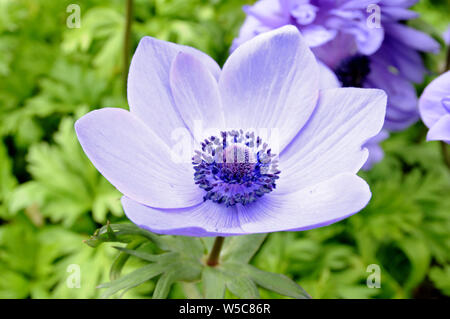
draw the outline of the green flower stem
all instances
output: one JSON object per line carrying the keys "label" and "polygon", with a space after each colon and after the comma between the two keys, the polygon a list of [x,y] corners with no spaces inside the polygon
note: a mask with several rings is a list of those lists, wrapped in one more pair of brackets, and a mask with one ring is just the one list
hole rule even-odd
{"label": "green flower stem", "polygon": [[217,236],[219,237],[216,237],[214,244],[207,261],[207,265],[210,266],[214,267],[215,266],[219,263],[219,258],[220,252],[224,242],[225,238],[223,237]]}
{"label": "green flower stem", "polygon": [[123,52],[123,75],[122,73],[123,78],[124,92],[126,96],[127,87],[128,69],[130,61],[131,39],[131,29],[133,14],[133,0],[126,0],[126,6],[125,29],[124,35]]}

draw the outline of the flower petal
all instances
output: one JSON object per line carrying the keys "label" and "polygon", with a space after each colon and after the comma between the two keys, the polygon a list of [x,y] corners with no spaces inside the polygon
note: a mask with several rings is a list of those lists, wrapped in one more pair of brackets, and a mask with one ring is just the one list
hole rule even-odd
{"label": "flower petal", "polygon": [[125,213],[129,219],[139,226],[150,231],[161,234],[193,236],[227,236],[280,231],[303,230],[324,226],[338,221],[359,211],[367,204],[371,196],[367,183],[357,176],[350,174],[342,174],[324,182],[305,188],[300,191],[286,195],[266,195],[250,205],[229,207],[209,201],[203,203],[194,207],[177,209],[158,209],[142,205],[124,196],[122,202]]}
{"label": "flower petal", "polygon": [[179,45],[159,40],[149,37],[144,37],[140,42],[131,62],[128,78],[128,100],[130,107],[130,111],[135,114],[150,127],[165,142],[170,145],[173,130],[184,126],[182,119],[174,107],[174,103],[170,88],[169,79],[170,68],[173,61],[179,52],[185,52],[193,55],[201,61],[215,77],[219,77],[220,69],[214,60],[205,54],[193,48]]}
{"label": "flower petal", "polygon": [[325,226],[334,223],[350,216],[359,211],[366,206],[372,196],[369,187],[365,181],[357,176],[352,174],[341,174],[330,179],[314,185],[306,187],[297,192],[283,195],[269,194],[261,198],[252,205],[238,207],[239,213],[247,218],[247,223],[242,226],[247,233],[259,233],[281,231],[300,231]]}
{"label": "flower petal", "polygon": [[309,25],[301,28],[301,33],[305,39],[305,40],[310,47],[315,47],[323,45],[328,42],[334,39],[337,34],[337,30],[329,30],[322,26],[318,25]]}
{"label": "flower petal", "polygon": [[338,174],[346,172],[355,173],[360,169],[367,159],[367,150],[362,148],[366,141],[377,134],[381,130],[384,120],[387,96],[381,89],[339,88],[321,91],[318,105],[314,113],[309,121],[293,141],[280,155],[280,178],[277,182],[277,193],[292,192],[328,179]]}
{"label": "flower petal", "polygon": [[439,140],[444,141],[448,144],[450,144],[450,114],[448,114],[444,116],[431,127],[427,135],[427,140],[430,141]]}
{"label": "flower petal", "polygon": [[438,42],[428,35],[422,32],[406,26],[399,23],[385,23],[384,26],[388,35],[393,37],[398,41],[416,50],[427,52],[438,53],[440,49],[440,46]]}
{"label": "flower petal", "polygon": [[235,207],[226,207],[225,205],[215,203],[209,200],[194,207],[174,209],[159,209],[143,205],[125,196],[121,200],[126,215],[131,221],[140,227],[155,233],[164,234],[201,237],[206,236],[225,236],[239,234],[245,234],[244,230],[240,228],[240,224],[237,211]]}
{"label": "flower petal", "polygon": [[367,143],[363,146],[367,148],[369,152],[369,156],[362,168],[364,170],[370,170],[374,164],[378,163],[382,160],[384,156],[384,152],[382,148],[379,144],[383,141],[389,137],[389,133],[385,130],[381,130],[379,134],[369,139]]}
{"label": "flower petal", "polygon": [[450,71],[447,71],[435,79],[426,87],[421,96],[419,100],[419,108],[422,119],[426,125],[430,128],[443,116],[450,113],[450,107],[448,110],[442,102],[445,97],[450,97]]}
{"label": "flower petal", "polygon": [[338,79],[333,71],[320,61],[317,61],[319,66],[320,79],[319,80],[319,86],[321,90],[341,87],[341,85]]}
{"label": "flower petal", "polygon": [[[206,124],[210,127],[220,129],[224,127],[224,119],[222,106],[217,81],[205,66],[196,58],[189,54],[183,53],[179,53],[173,62],[170,75],[170,84],[177,109],[189,130],[194,133],[196,126]],[[206,138],[200,135],[199,139]]]}
{"label": "flower petal", "polygon": [[287,145],[309,118],[317,102],[319,77],[318,67],[314,57],[297,29],[292,26],[287,26],[262,34],[243,44],[234,51],[226,62],[219,80],[219,88],[224,106],[227,110],[225,117],[227,127],[246,129],[251,128],[279,129],[280,138],[280,149]]}
{"label": "flower petal", "polygon": [[75,123],[76,133],[84,151],[97,169],[121,192],[129,197],[142,203],[156,207],[173,208],[191,206],[197,204],[202,201],[203,191],[194,184],[191,163],[177,163],[173,160],[171,151],[167,145],[138,118],[130,112],[122,109],[105,108],[88,113]]}

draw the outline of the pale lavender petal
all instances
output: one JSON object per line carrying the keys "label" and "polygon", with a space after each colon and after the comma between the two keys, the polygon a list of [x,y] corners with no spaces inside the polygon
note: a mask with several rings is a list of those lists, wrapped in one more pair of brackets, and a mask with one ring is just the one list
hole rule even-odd
{"label": "pale lavender petal", "polygon": [[262,232],[287,231],[300,231],[325,226],[334,223],[350,216],[359,211],[366,206],[371,197],[371,193],[369,187],[365,181],[357,176],[352,174],[340,174],[322,182],[314,185],[310,185],[300,190],[290,194],[278,195],[275,193],[267,195],[252,205],[238,207],[241,220],[247,222],[241,226],[249,233]]}
{"label": "pale lavender petal", "polygon": [[371,196],[367,183],[357,176],[350,174],[342,174],[315,185],[311,185],[297,192],[285,195],[266,195],[250,205],[228,207],[208,201],[194,207],[175,209],[157,209],[140,204],[126,197],[121,198],[125,213],[129,219],[139,226],[150,231],[161,234],[193,236],[221,236],[244,235],[250,233],[262,233],[266,232],[304,230],[327,225],[336,222],[361,210],[368,202]]}
{"label": "pale lavender petal", "polygon": [[335,38],[337,34],[337,30],[329,30],[322,26],[318,25],[310,25],[302,28],[301,33],[305,39],[306,43],[311,47],[315,47],[320,46],[330,41]]}
{"label": "pale lavender petal", "polygon": [[427,135],[427,140],[430,141],[439,140],[444,141],[448,144],[450,144],[450,114],[446,114],[446,115],[439,119],[430,129]]}
{"label": "pale lavender petal", "polygon": [[203,191],[194,184],[192,166],[188,163],[177,163],[172,160],[171,149],[137,117],[124,109],[106,108],[88,113],[76,122],[75,127],[78,139],[88,157],[97,169],[122,193],[142,203],[156,207],[170,208],[192,206],[202,201]]}
{"label": "pale lavender petal", "polygon": [[449,70],[435,79],[426,87],[421,96],[419,100],[419,108],[421,117],[426,126],[430,128],[445,115],[450,113],[450,102],[448,107],[445,101],[446,97],[450,101],[450,72]]}
{"label": "pale lavender petal", "polygon": [[379,145],[381,142],[389,137],[389,133],[385,130],[382,130],[379,134],[371,138],[364,146],[364,147],[368,149],[369,153],[369,156],[366,162],[361,169],[366,170],[370,170],[374,164],[378,163],[382,160],[384,156],[384,152],[381,146]]}
{"label": "pale lavender petal", "polygon": [[217,81],[204,65],[192,55],[184,53],[179,53],[173,62],[170,77],[170,84],[177,109],[186,125],[191,132],[195,132],[196,126],[200,125],[204,128],[213,128],[222,129],[224,126],[224,116]]}
{"label": "pale lavender petal", "polygon": [[173,144],[172,137],[173,130],[184,126],[182,119],[175,109],[173,99],[170,88],[169,79],[170,68],[173,61],[179,52],[184,52],[193,55],[201,61],[217,79],[220,72],[220,68],[215,61],[205,54],[193,48],[159,40],[149,37],[144,37],[140,42],[131,62],[128,78],[128,100],[131,112],[135,114],[145,122],[163,141],[169,145]]}
{"label": "pale lavender petal", "polygon": [[317,61],[319,66],[320,79],[319,80],[319,87],[321,90],[326,89],[337,88],[341,86],[341,85],[338,79],[333,71],[320,61]]}
{"label": "pale lavender petal", "polygon": [[257,128],[278,129],[280,138],[280,149],[287,145],[308,119],[312,112],[317,101],[319,80],[318,67],[314,57],[296,28],[291,25],[260,35],[238,47],[231,55],[225,64],[219,82],[219,87],[224,107],[228,111],[225,115],[226,125],[233,128]]}
{"label": "pale lavender petal", "polygon": [[209,200],[193,207],[173,209],[162,209],[149,207],[141,204],[125,196],[121,200],[126,215],[131,221],[140,227],[155,233],[162,234],[204,237],[209,236],[226,236],[242,234],[248,234],[242,229],[237,210],[235,206],[231,207],[215,203]]}
{"label": "pale lavender petal", "polygon": [[318,105],[312,117],[289,146],[280,155],[280,178],[277,183],[277,193],[284,193],[300,189],[308,185],[313,185],[344,172],[355,173],[360,169],[367,159],[367,150],[362,148],[363,144],[380,131],[383,125],[386,107],[386,95],[383,91],[375,89],[340,88],[321,91]]}
{"label": "pale lavender petal", "polygon": [[270,0],[262,0],[257,2],[252,6],[244,6],[243,10],[247,15],[255,17],[265,25],[273,29],[277,28],[289,23],[289,12],[283,7],[281,2],[277,0],[276,1]]}
{"label": "pale lavender petal", "polygon": [[272,28],[263,24],[261,21],[252,16],[247,16],[239,32],[239,36],[233,40],[232,45],[229,52],[232,52],[239,46],[243,43],[262,33],[272,30]]}

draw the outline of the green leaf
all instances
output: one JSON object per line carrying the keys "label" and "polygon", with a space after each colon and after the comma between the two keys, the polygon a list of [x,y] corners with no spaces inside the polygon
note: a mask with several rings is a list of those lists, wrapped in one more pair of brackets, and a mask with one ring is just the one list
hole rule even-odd
{"label": "green leaf", "polygon": [[[159,261],[157,260],[162,257],[160,256],[165,254],[156,255],[147,253],[148,252],[143,252],[126,248],[120,247],[113,247],[116,249],[126,254],[142,259],[149,262],[154,262]],[[173,255],[175,253],[165,253]]]}
{"label": "green leaf", "polygon": [[442,268],[436,266],[431,269],[430,274],[430,278],[434,283],[437,288],[443,292],[446,296],[450,296],[450,265],[446,265]]}
{"label": "green leaf", "polygon": [[176,276],[174,272],[170,271],[171,272],[167,272],[163,273],[157,282],[152,298],[155,299],[166,299],[170,291],[171,286],[175,280]]}
{"label": "green leaf", "polygon": [[203,267],[202,277],[203,293],[204,298],[211,299],[220,299],[224,298],[226,285],[225,280],[223,275],[220,271],[213,267]]}
{"label": "green leaf", "polygon": [[125,289],[129,289],[137,286],[152,278],[157,276],[163,273],[165,269],[166,265],[157,263],[153,263],[147,265],[117,279],[113,281],[99,285],[98,288],[106,288],[106,290],[102,293],[101,297],[106,298],[116,293],[121,290]]}
{"label": "green leaf", "polygon": [[[133,224],[111,224],[107,226],[104,226],[96,231],[92,237],[86,240],[86,244],[92,247],[96,247],[105,242],[122,242],[127,243],[133,240],[137,237],[142,237],[147,239],[154,243],[162,249],[167,249],[167,244],[165,239],[161,236],[159,236],[140,228]],[[109,232],[108,233],[108,228],[112,229],[113,235]]]}
{"label": "green leaf", "polygon": [[226,239],[222,255],[222,259],[225,261],[233,261],[237,262],[248,263],[258,250],[268,234],[250,234],[252,235],[247,235],[231,237]]}
{"label": "green leaf", "polygon": [[226,287],[235,295],[242,299],[259,299],[260,295],[257,287],[253,281],[247,277],[239,276],[235,276],[229,273],[226,278]]}
{"label": "green leaf", "polygon": [[311,298],[308,294],[302,287],[286,276],[281,274],[272,273],[263,271],[253,266],[249,265],[245,265],[245,270],[248,274],[251,279],[257,284],[262,287],[275,292],[281,295],[288,296],[294,298],[303,299],[307,299]]}
{"label": "green leaf", "polygon": [[[112,265],[110,271],[110,280],[112,281],[118,279],[125,264],[129,258],[131,256],[125,251],[120,253],[119,253]],[[133,251],[143,243],[143,239],[137,239],[127,245],[127,251]],[[117,249],[120,247],[113,247]]]}

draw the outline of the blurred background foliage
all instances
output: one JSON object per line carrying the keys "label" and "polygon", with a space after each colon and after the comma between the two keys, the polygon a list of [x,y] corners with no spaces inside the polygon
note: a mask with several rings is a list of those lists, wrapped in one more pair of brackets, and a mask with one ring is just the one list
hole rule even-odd
{"label": "blurred background foliage", "polygon": [[[90,298],[99,296],[97,285],[108,280],[108,271],[118,252],[106,244],[93,250],[82,242],[106,221],[126,223],[119,200],[120,195],[93,167],[80,148],[73,129],[74,120],[93,109],[104,107],[127,107],[123,85],[123,39],[125,24],[125,0],[69,0],[0,0],[0,298]],[[373,194],[370,204],[361,212],[341,222],[324,228],[294,233],[275,233],[270,235],[252,263],[264,270],[285,274],[298,282],[315,298],[422,298],[450,296],[450,172],[442,161],[439,142],[425,143],[426,129],[420,122],[404,132],[396,134],[382,144],[386,154],[385,159],[370,171],[361,174],[370,184]],[[241,6],[252,1],[226,0],[135,0],[132,28],[132,52],[143,35],[193,46],[208,53],[221,64],[225,61],[231,41],[237,34],[244,17]],[[415,8],[423,17],[414,24],[438,36],[448,24],[448,1],[419,1]],[[81,6],[81,29],[71,29],[66,26],[67,5],[75,3]],[[366,284],[369,264],[378,264],[381,268],[381,289],[369,289]],[[68,288],[66,282],[70,264],[79,264],[81,271],[81,288]],[[155,284],[150,281],[126,293],[124,297],[150,297]],[[437,74],[444,58],[442,54],[425,57],[432,71],[427,81]],[[172,290],[171,298],[184,298],[187,288],[177,284]],[[124,271],[130,271],[140,265],[138,260],[131,259]],[[263,290],[262,297],[279,297]]]}

